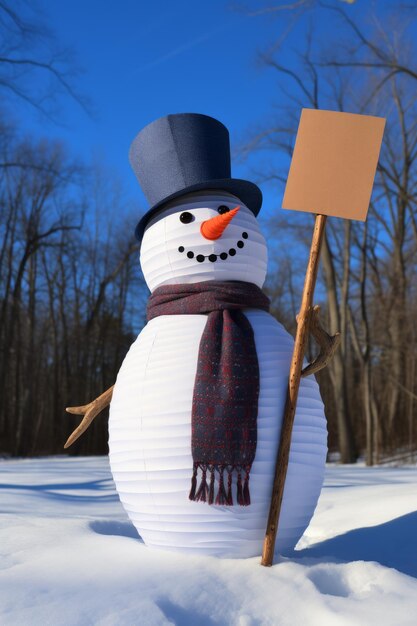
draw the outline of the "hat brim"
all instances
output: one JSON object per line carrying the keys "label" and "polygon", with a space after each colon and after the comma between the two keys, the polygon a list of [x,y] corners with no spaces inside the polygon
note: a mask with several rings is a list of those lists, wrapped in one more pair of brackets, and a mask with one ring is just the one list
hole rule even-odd
{"label": "hat brim", "polygon": [[137,225],[135,231],[136,238],[141,241],[148,222],[155,214],[164,209],[165,205],[170,201],[176,198],[194,191],[209,189],[216,189],[223,190],[232,194],[238,198],[257,216],[262,204],[262,193],[258,186],[248,181],[240,179],[229,179],[208,180],[182,189],[170,195],[150,208],[140,220]]}

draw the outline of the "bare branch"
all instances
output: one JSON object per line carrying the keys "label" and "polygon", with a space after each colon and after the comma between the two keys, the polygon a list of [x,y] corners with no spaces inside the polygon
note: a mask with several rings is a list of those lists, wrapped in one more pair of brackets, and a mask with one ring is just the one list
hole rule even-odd
{"label": "bare branch", "polygon": [[113,393],[114,385],[113,385],[97,398],[88,404],[86,405],[75,407],[67,407],[66,410],[69,413],[84,416],[80,424],[71,434],[64,445],[65,449],[71,446],[88,428],[99,413],[110,404]]}

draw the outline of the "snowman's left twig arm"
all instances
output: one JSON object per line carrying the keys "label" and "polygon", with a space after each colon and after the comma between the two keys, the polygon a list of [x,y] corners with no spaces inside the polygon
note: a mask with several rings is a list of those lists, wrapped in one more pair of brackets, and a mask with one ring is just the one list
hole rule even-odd
{"label": "snowman's left twig arm", "polygon": [[319,355],[301,371],[301,376],[305,377],[317,372],[327,366],[327,365],[333,356],[339,345],[341,340],[341,335],[338,331],[334,336],[329,335],[321,326],[319,319],[319,313],[320,307],[317,305],[312,308],[309,330],[312,335],[320,347]]}
{"label": "snowman's left twig arm", "polygon": [[102,394],[90,403],[89,404],[75,407],[67,407],[66,411],[72,414],[85,415],[77,428],[72,433],[66,442],[63,448],[67,448],[73,443],[84,433],[98,414],[111,403],[114,386],[114,384]]}

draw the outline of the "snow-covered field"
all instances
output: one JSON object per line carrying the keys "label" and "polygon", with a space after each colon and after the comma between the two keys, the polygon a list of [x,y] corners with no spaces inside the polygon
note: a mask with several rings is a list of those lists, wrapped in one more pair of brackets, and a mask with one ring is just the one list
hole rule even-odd
{"label": "snow-covered field", "polygon": [[0,461],[0,626],[148,626],[174,624],[178,626],[252,626],[256,625],[321,626],[397,626],[417,624],[417,492],[415,467],[366,469],[362,466],[328,466],[323,491],[313,520],[292,558],[281,559],[271,568],[260,567],[258,558],[232,561],[203,557],[192,557],[150,550],[141,541],[120,505],[111,477],[107,458],[53,458]]}

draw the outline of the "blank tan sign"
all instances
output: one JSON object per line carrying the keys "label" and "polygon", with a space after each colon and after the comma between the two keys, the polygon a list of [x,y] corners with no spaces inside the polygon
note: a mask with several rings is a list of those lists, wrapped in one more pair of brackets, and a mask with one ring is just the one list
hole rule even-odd
{"label": "blank tan sign", "polygon": [[367,215],[386,119],[379,117],[323,110],[303,109],[301,115],[291,164],[283,201],[283,208],[364,221]]}

